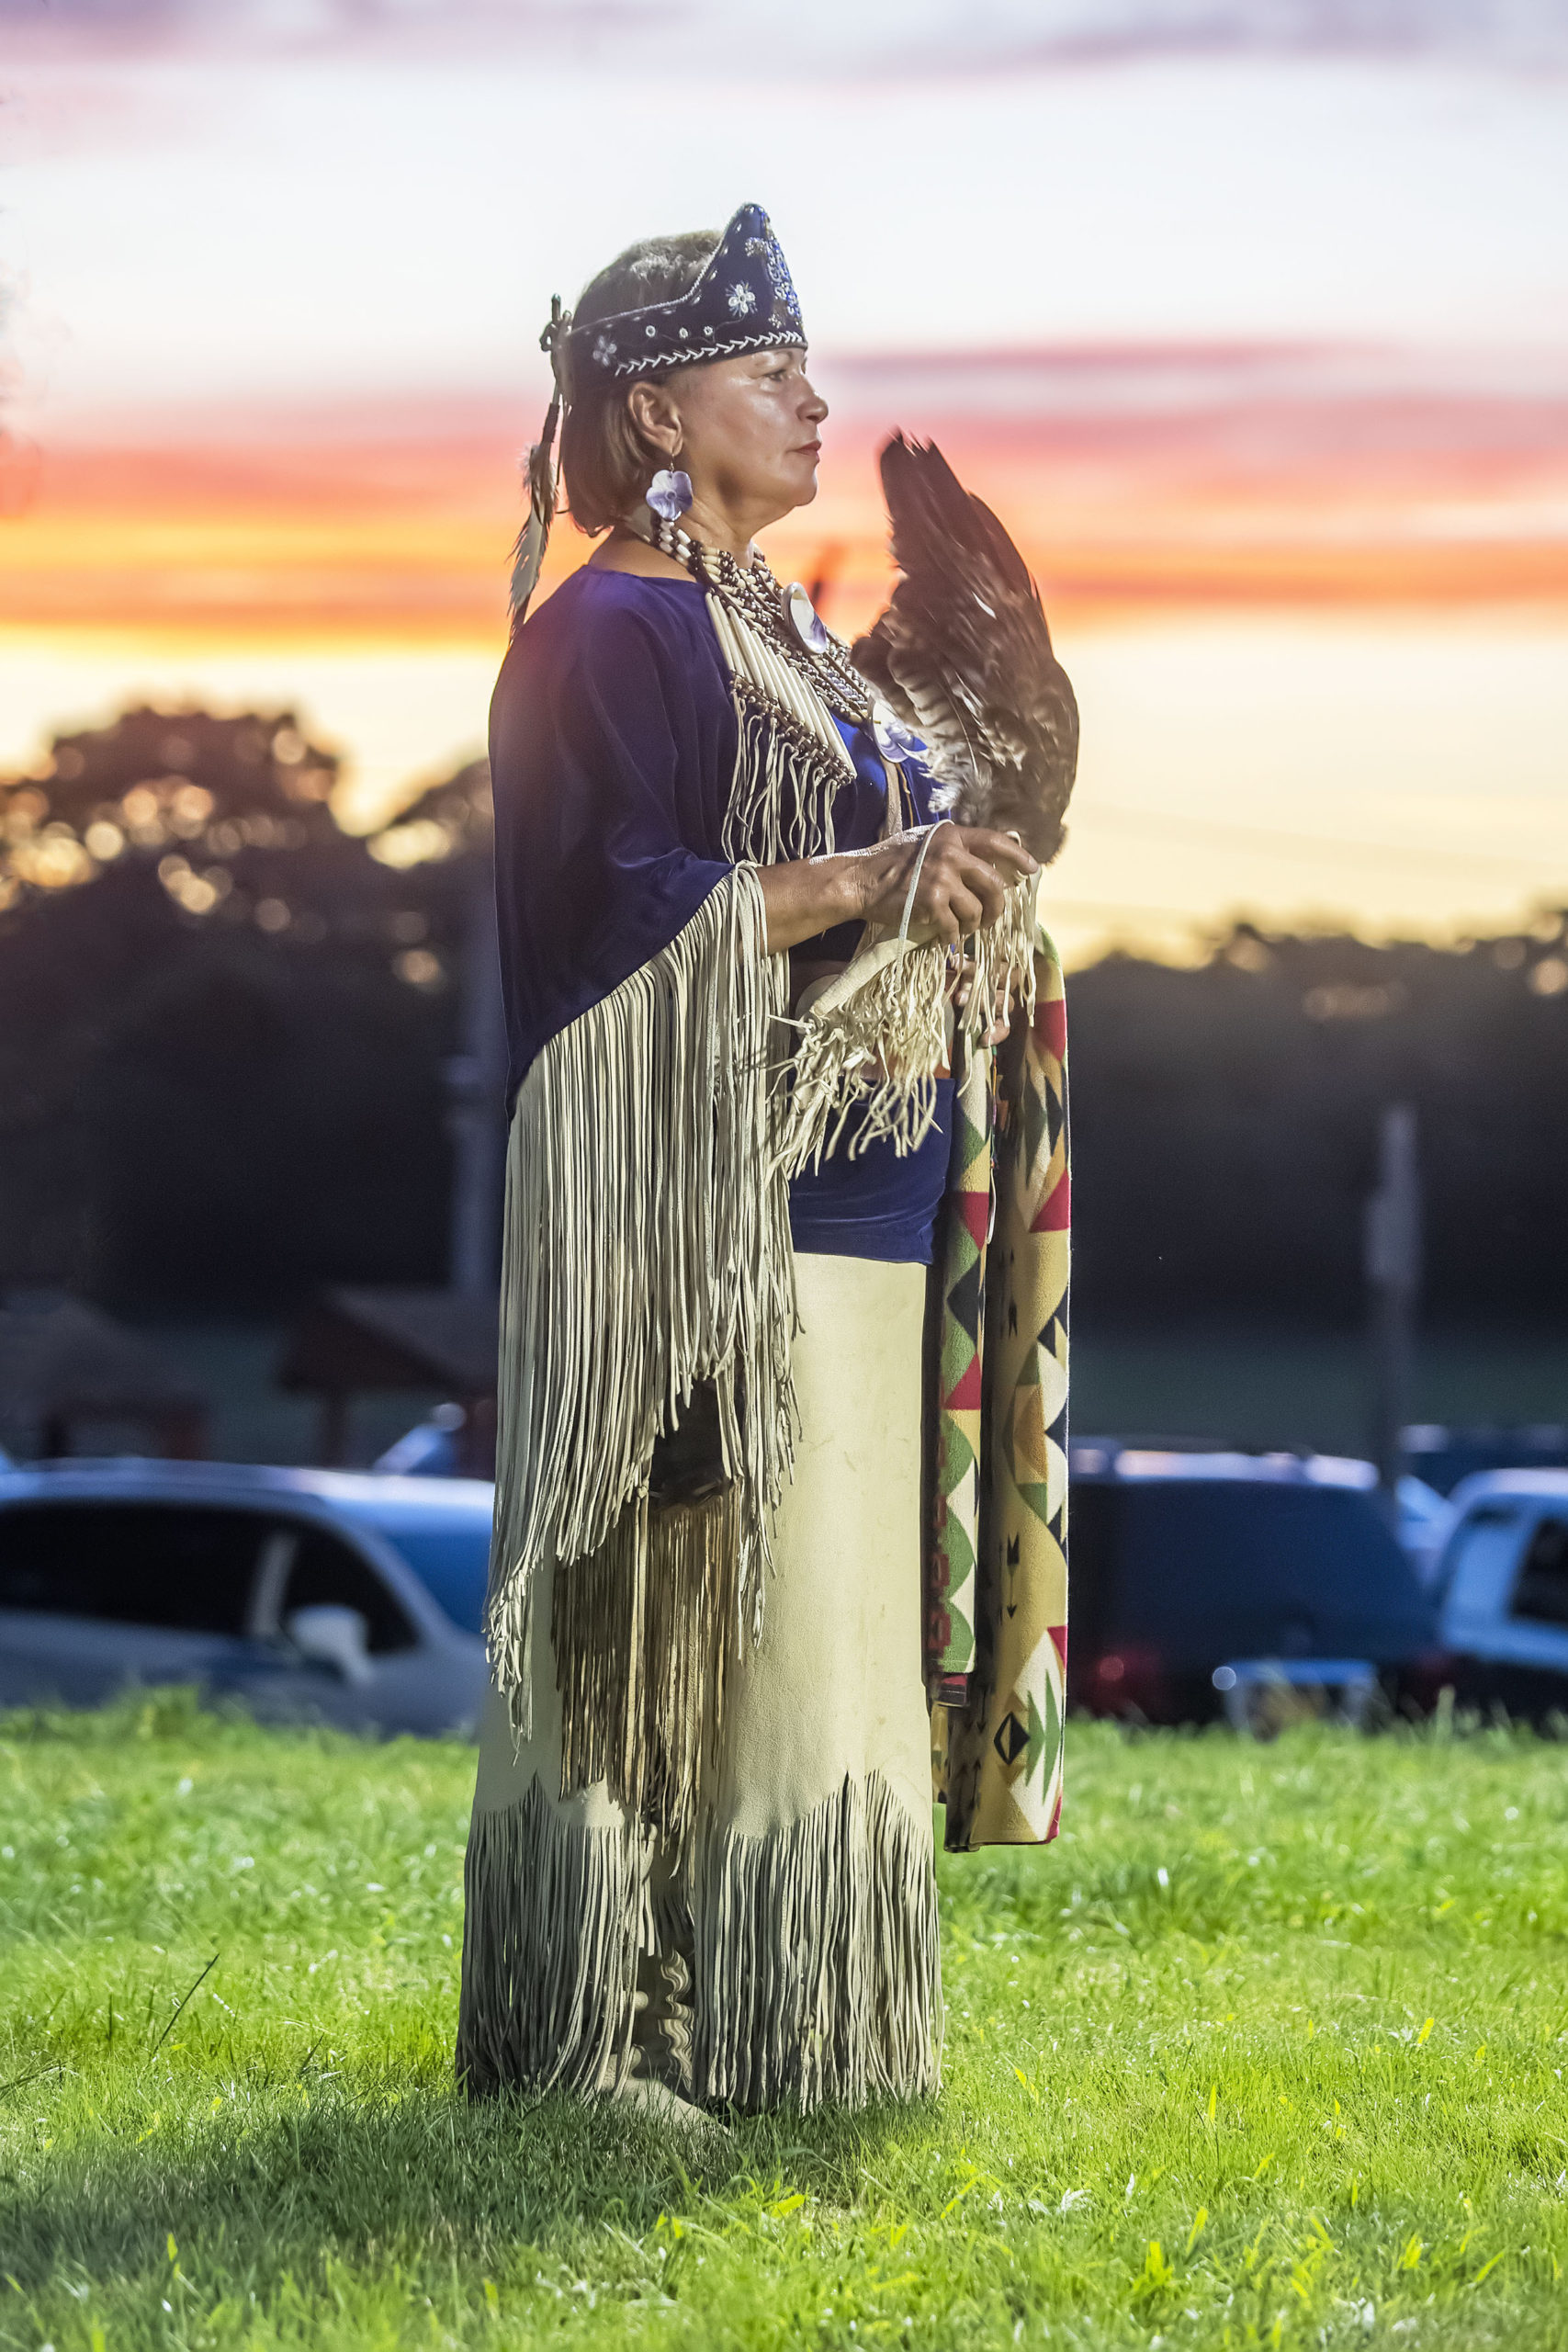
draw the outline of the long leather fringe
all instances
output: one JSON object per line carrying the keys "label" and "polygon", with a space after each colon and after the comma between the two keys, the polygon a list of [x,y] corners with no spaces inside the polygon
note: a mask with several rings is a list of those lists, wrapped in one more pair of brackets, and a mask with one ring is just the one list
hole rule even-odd
{"label": "long leather fringe", "polygon": [[556,1571],[552,1601],[552,1637],[562,1709],[561,1794],[605,1781],[611,1796],[664,1839],[683,1839],[694,1826],[702,1767],[716,1757],[723,1722],[728,1662],[737,1640],[739,1536],[735,1488],[698,1502],[656,1507],[639,1497],[600,1550]]}
{"label": "long leather fringe", "polygon": [[736,772],[721,839],[726,856],[768,865],[834,854],[833,800],[846,781],[841,768],[814,734],[780,707],[759,697],[747,676],[738,675],[731,681],[739,731]]}
{"label": "long leather fringe", "polygon": [[934,2093],[940,2078],[942,2006],[935,1883],[922,1832],[882,1775],[874,1772],[860,1781],[847,1776],[840,1791],[791,1826],[757,1837],[712,1832],[699,1853],[694,1902],[698,2001],[693,2048],[698,2097],[754,2110],[789,2100],[807,2109],[829,2100],[855,2107],[875,2098],[913,2098]]}
{"label": "long leather fringe", "polygon": [[582,2094],[613,2088],[629,2070],[639,1949],[648,1941],[645,1839],[635,1823],[603,1829],[563,1821],[536,1778],[520,1804],[474,1816],[465,1861],[465,1922],[457,2073],[472,2096],[513,2086],[558,2087]]}
{"label": "long leather fringe", "polygon": [[[742,865],[717,886],[671,945],[548,1042],[519,1092],[509,1141],[501,1330],[496,1514],[486,1624],[491,1661],[522,1737],[531,1730],[529,1657],[533,1587],[547,1560],[575,1561],[604,1545],[646,1488],[656,1436],[674,1423],[698,1381],[716,1383],[725,1470],[737,1490],[737,1607],[759,1623],[772,1517],[792,1462],[795,1410],[788,1362],[795,1309],[785,1183],[774,1165],[776,1107],[768,1067],[773,1026],[784,1012],[786,959],[767,954],[765,908],[754,870]],[[744,1367],[745,1414],[737,1412],[737,1373]]]}
{"label": "long leather fringe", "polygon": [[[812,1003],[794,1057],[779,1165],[789,1178],[833,1155],[857,1110],[848,1157],[856,1156],[879,1138],[890,1138],[899,1158],[919,1147],[936,1116],[936,1078],[947,1057],[945,1011],[952,982],[946,946],[941,941],[917,945],[892,936],[868,939],[840,976]],[[1036,878],[1032,876],[1009,891],[999,921],[964,943],[975,967],[968,1001],[957,1021],[973,1040],[985,1034],[1001,989],[1016,984],[1027,1020],[1034,1012],[1033,938]]]}
{"label": "long leather fringe", "polygon": [[[940,2082],[942,2006],[936,1894],[929,1849],[915,1820],[879,1773],[843,1786],[795,1823],[756,1838],[711,1831],[697,1841],[691,1896],[698,2006],[694,2022],[692,2094],[699,2100],[757,2111],[788,2100],[801,2108],[931,2096]],[[466,1868],[467,1909],[457,2068],[469,2091],[557,2086],[584,2094],[610,2089],[634,2069],[637,1953],[652,1945],[649,1868],[651,1841],[637,1826],[584,1828],[561,1817],[536,1779],[516,1806],[475,1816]]]}

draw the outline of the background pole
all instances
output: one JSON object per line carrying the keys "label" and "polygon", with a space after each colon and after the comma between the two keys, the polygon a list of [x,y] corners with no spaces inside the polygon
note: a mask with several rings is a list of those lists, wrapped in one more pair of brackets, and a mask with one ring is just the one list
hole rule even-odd
{"label": "background pole", "polygon": [[504,1102],[506,1055],[497,941],[492,859],[475,856],[465,925],[462,1046],[445,1066],[449,1102],[447,1124],[454,1149],[449,1264],[451,1287],[462,1295],[492,1296],[499,1283],[502,1210],[505,1144]]}
{"label": "background pole", "polygon": [[1410,1416],[1416,1311],[1421,1277],[1421,1209],[1416,1115],[1409,1104],[1393,1104],[1384,1108],[1380,1121],[1378,1184],[1365,1204],[1364,1263],[1368,1289],[1372,1403],[1371,1451],[1382,1488],[1393,1509],[1404,1463],[1404,1433]]}

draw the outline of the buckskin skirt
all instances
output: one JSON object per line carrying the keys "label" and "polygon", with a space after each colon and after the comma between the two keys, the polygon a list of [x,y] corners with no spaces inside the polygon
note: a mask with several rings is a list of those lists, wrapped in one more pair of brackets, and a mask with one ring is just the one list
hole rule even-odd
{"label": "buckskin skirt", "polygon": [[[793,1366],[802,1424],[793,1478],[778,1514],[760,1641],[738,1634],[691,1817],[674,1833],[615,1797],[606,1779],[563,1790],[563,1726],[555,1645],[542,1633],[533,1641],[531,1730],[519,1741],[505,1701],[492,1689],[483,1721],[468,1857],[457,2070],[475,2094],[509,2085],[606,2093],[644,2074],[690,2100],[746,2109],[929,2095],[938,2084],[941,2025],[940,1964],[932,1858],[930,1733],[921,1674],[919,1541],[922,1266],[804,1254],[795,1261],[801,1317]],[[680,1663],[654,1649],[642,1663],[655,1685]]]}

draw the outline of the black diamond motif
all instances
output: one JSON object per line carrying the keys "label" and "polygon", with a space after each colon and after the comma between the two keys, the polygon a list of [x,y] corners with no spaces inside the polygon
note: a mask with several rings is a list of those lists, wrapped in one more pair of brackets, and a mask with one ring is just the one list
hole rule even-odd
{"label": "black diamond motif", "polygon": [[1010,1766],[1028,1745],[1027,1732],[1016,1715],[1010,1713],[1003,1718],[995,1736],[994,1746],[1004,1765]]}
{"label": "black diamond motif", "polygon": [[951,1286],[947,1295],[947,1307],[964,1330],[973,1332],[978,1329],[981,1289],[984,1274],[983,1261],[978,1258]]}

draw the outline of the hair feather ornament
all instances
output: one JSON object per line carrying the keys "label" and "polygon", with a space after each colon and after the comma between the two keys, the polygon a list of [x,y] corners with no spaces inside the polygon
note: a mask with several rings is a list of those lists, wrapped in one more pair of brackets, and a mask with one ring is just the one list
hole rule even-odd
{"label": "hair feather ornament", "polygon": [[552,298],[551,316],[540,336],[540,347],[550,356],[554,388],[539,440],[530,447],[526,463],[530,512],[513,548],[510,601],[513,628],[521,627],[538,581],[558,503],[558,469],[555,448],[563,411],[570,406],[567,363],[568,341],[573,319],[558,296]]}

